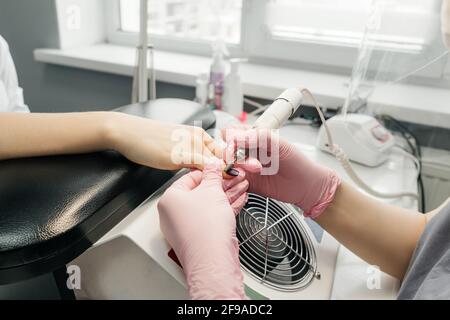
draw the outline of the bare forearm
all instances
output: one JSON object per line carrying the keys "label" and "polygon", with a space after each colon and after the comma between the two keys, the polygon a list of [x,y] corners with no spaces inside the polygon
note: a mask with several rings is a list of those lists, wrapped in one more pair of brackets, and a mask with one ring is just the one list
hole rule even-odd
{"label": "bare forearm", "polygon": [[0,160],[6,159],[35,156],[63,154],[67,154],[82,153],[108,149],[108,122],[114,114],[106,112],[87,112],[83,113],[37,114],[4,113],[0,114]]}
{"label": "bare forearm", "polygon": [[362,194],[344,182],[338,189],[334,201],[316,221],[342,244],[369,263],[378,266],[384,271],[399,279],[403,278],[419,238],[426,224],[426,217],[418,212],[408,210],[378,202]]}
{"label": "bare forearm", "polygon": [[[117,112],[85,112],[81,113],[37,114],[0,113],[0,160],[25,157],[65,154],[74,154],[105,150],[114,150],[120,153],[131,161],[144,166],[166,170],[174,170],[186,167],[202,168],[204,162],[213,155],[220,156],[223,152],[216,147],[212,138],[202,129],[189,126],[171,124]],[[185,139],[183,147],[187,159],[199,160],[196,162],[177,162],[178,158],[174,160],[173,153],[174,149],[179,151],[179,137]]]}

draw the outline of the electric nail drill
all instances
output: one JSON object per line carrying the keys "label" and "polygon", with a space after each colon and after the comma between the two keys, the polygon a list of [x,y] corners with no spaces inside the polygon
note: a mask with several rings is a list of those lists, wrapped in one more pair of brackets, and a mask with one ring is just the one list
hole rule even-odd
{"label": "electric nail drill", "polygon": [[[252,128],[269,129],[279,129],[295,112],[299,107],[303,97],[301,90],[297,88],[286,89],[280,96],[278,96],[262,115],[258,118]],[[244,161],[247,155],[246,148],[238,148],[235,153],[233,161],[227,164],[224,171],[227,172],[232,169],[235,163],[239,161]]]}

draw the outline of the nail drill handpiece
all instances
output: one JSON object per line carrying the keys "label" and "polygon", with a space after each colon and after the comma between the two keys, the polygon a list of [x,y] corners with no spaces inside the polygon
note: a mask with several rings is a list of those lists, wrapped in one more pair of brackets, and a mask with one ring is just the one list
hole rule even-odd
{"label": "nail drill handpiece", "polygon": [[[257,120],[254,125],[253,128],[277,129],[281,128],[284,123],[291,117],[300,106],[303,96],[301,90],[297,88],[292,88],[284,91],[267,109]],[[238,148],[235,153],[233,161],[227,164],[224,171],[227,172],[233,168],[235,163],[244,161],[248,154],[247,150],[243,148]]]}

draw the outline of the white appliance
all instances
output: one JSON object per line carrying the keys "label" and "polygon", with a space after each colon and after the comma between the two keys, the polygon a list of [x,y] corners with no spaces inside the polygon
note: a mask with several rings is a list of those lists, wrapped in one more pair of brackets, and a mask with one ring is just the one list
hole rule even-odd
{"label": "white appliance", "polygon": [[[394,138],[390,132],[386,129],[374,118],[370,116],[361,114],[349,114],[345,115],[338,115],[327,120],[327,124],[333,139],[334,144],[339,145],[344,151],[350,160],[367,166],[374,167],[379,165],[386,161],[395,143]],[[319,132],[317,145],[322,151],[330,152],[329,144],[327,134],[323,124]]]}
{"label": "white appliance", "polygon": [[[247,295],[253,299],[329,299],[331,295],[337,256],[338,243],[311,220],[305,219],[294,207],[255,195],[251,195],[248,203],[237,219],[237,233],[241,244],[240,255]],[[159,197],[165,186],[135,210],[131,214],[86,252],[70,264],[79,266],[81,273],[81,290],[76,290],[77,297],[82,299],[188,299],[185,279],[182,269],[178,264],[173,252],[160,231],[157,204]],[[263,229],[265,219],[266,205],[268,208],[267,227]],[[265,264],[266,252],[268,264]]]}

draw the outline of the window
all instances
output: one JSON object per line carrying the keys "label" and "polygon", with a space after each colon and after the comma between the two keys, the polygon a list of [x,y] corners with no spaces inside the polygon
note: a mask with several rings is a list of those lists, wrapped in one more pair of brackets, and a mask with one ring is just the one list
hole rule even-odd
{"label": "window", "polygon": [[[219,36],[226,40],[233,54],[264,61],[289,61],[328,70],[337,67],[349,70],[354,63],[366,26],[375,26],[376,32],[371,33],[369,41],[378,49],[395,51],[407,55],[416,54],[428,49],[431,29],[439,30],[439,0],[149,0],[149,32],[156,47],[168,50],[177,50],[191,53],[210,54],[211,42]],[[137,44],[137,34],[139,22],[139,0],[108,0],[109,5],[113,11],[109,16],[115,17],[110,21],[109,38],[110,42],[133,45]],[[382,12],[382,16],[374,14],[374,8]]]}
{"label": "window", "polygon": [[[374,10],[373,3],[383,7],[383,22],[379,21],[380,29],[374,39],[380,45],[393,48],[401,48],[415,50],[419,50],[423,41],[421,32],[417,33],[417,29],[422,30],[427,29],[424,23],[432,1],[414,1],[408,0],[382,1],[374,2],[370,0],[273,0],[267,4],[266,24],[273,39],[289,41],[307,41],[345,45],[358,46],[361,42],[364,30],[370,14]],[[398,22],[408,15],[409,21],[416,24],[416,28],[411,28],[411,25],[403,25]]]}
{"label": "window", "polygon": [[[267,10],[266,23],[272,38],[281,40],[292,41],[334,42],[339,43],[357,45],[361,39],[362,33],[370,6],[371,0],[317,0],[313,1],[291,0],[275,0],[267,3]],[[348,17],[351,15],[350,19],[342,19],[343,15]]]}
{"label": "window", "polygon": [[[156,35],[177,38],[181,38],[204,41],[212,41],[218,36],[223,37],[228,43],[235,44],[239,44],[241,31],[241,16],[242,0],[217,0],[213,1],[205,0],[149,0],[149,10],[148,14],[149,20],[149,33]],[[120,30],[126,32],[138,32],[139,28],[139,0],[120,0]]]}
{"label": "window", "polygon": [[[196,54],[210,54],[212,41],[218,38],[225,39],[231,52],[236,55],[241,49],[241,42],[242,29],[241,25],[244,0],[149,0],[148,25],[151,42],[158,48],[165,50],[179,51]],[[108,21],[108,40],[112,43],[131,45],[137,45],[138,38],[140,7],[140,0],[106,0]]]}

